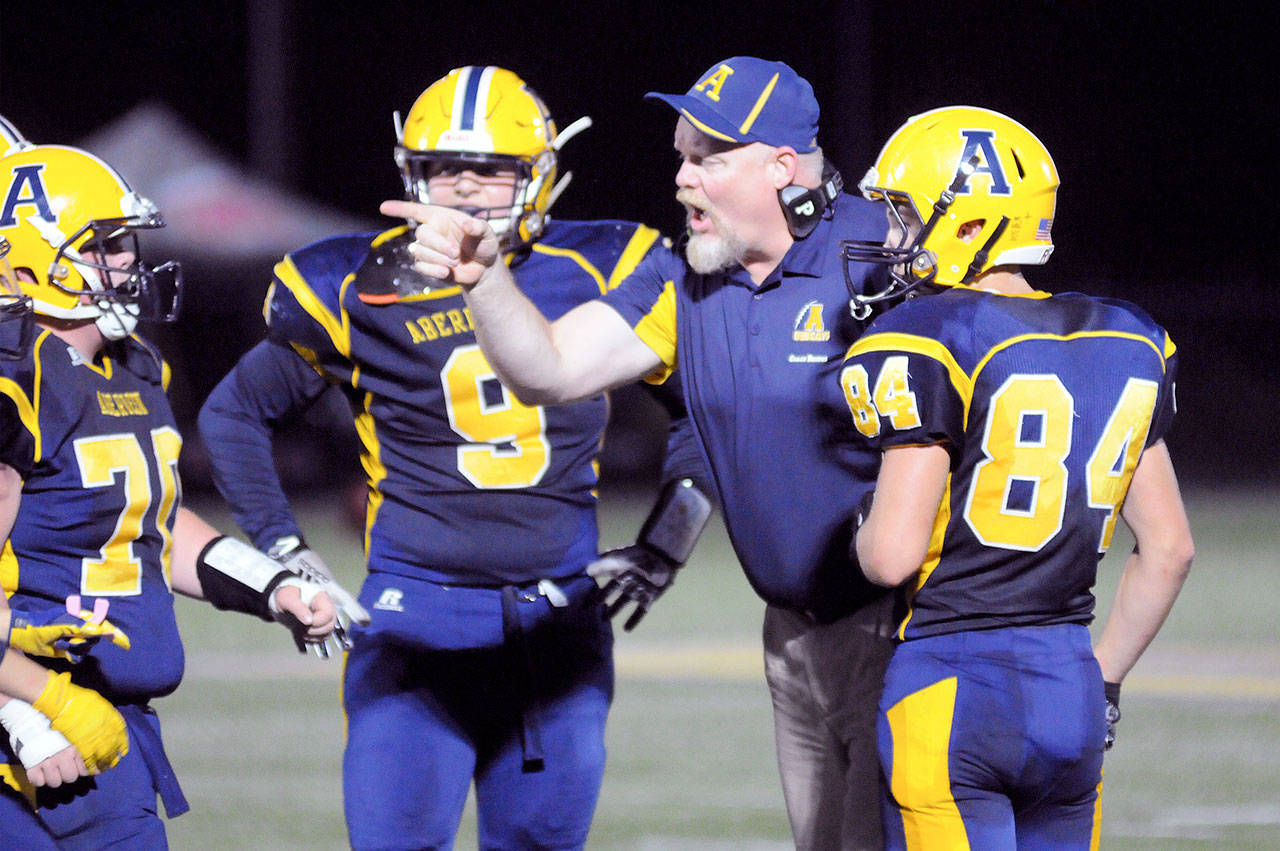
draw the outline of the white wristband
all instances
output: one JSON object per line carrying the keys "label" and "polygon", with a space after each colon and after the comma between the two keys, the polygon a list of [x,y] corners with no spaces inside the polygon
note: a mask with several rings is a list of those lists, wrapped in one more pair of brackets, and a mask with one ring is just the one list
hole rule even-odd
{"label": "white wristband", "polygon": [[230,537],[223,537],[218,540],[203,553],[203,561],[208,566],[252,590],[263,594],[271,582],[281,571],[281,565],[247,544]]}
{"label": "white wristband", "polygon": [[10,742],[14,752],[25,768],[30,769],[71,745],[61,733],[52,729],[49,718],[24,701],[16,699],[11,699],[0,708],[0,723],[9,734]]}

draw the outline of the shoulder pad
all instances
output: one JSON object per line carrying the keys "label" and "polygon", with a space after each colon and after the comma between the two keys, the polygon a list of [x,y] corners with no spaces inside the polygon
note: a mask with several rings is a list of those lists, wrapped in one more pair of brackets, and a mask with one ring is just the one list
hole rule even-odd
{"label": "shoulder pad", "polygon": [[442,286],[450,286],[439,280],[425,276],[413,269],[413,260],[408,250],[412,237],[406,225],[382,234],[374,240],[366,257],[356,272],[355,285],[358,298],[365,303],[378,305],[392,303],[403,298],[425,294]]}

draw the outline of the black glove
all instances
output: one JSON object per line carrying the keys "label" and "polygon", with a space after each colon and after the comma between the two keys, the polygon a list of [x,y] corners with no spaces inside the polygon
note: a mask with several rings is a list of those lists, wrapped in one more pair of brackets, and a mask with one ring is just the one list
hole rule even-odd
{"label": "black glove", "polygon": [[636,544],[608,551],[587,567],[587,573],[594,578],[608,578],[603,590],[606,606],[606,616],[611,619],[629,602],[635,603],[635,609],[624,624],[624,631],[631,631],[642,619],[653,603],[673,582],[676,570],[683,565],[711,515],[712,503],[689,478],[669,481],[643,526]]}
{"label": "black glove", "polygon": [[631,631],[642,619],[653,603],[672,583],[680,565],[643,545],[638,544],[607,551],[587,567],[587,574],[598,580],[607,579],[602,591],[606,607],[606,617],[611,619],[630,602],[635,602],[635,608],[624,624],[624,631]]}
{"label": "black glove", "polygon": [[1120,689],[1120,683],[1104,682],[1104,689],[1106,704],[1105,716],[1106,720],[1106,734],[1104,742],[1104,750],[1110,750],[1115,741],[1116,726],[1121,717],[1119,705]]}

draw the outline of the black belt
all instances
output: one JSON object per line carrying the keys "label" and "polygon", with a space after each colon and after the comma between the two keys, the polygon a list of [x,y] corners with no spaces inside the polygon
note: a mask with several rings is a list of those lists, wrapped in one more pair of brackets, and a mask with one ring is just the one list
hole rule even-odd
{"label": "black belt", "polygon": [[517,586],[508,585],[501,587],[501,602],[504,642],[512,653],[514,671],[511,680],[517,691],[518,704],[521,708],[521,738],[523,753],[522,772],[527,773],[541,772],[545,766],[541,737],[541,726],[536,685],[536,670],[531,650],[521,622],[518,608],[521,591]]}

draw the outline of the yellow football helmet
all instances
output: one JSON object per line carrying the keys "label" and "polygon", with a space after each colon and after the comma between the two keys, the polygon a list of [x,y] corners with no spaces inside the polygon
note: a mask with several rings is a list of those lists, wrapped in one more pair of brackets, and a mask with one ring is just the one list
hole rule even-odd
{"label": "yellow football helmet", "polygon": [[398,144],[394,155],[409,199],[429,204],[427,184],[430,177],[464,167],[488,173],[514,169],[516,178],[512,207],[468,211],[486,217],[507,251],[536,240],[545,226],[549,209],[571,179],[567,173],[557,181],[557,153],[565,141],[592,123],[584,116],[560,133],[540,97],[514,72],[495,66],[468,66],[454,69],[421,92],[401,127],[397,113]]}
{"label": "yellow football helmet", "polygon": [[841,243],[845,262],[876,262],[890,264],[892,282],[887,291],[869,296],[854,295],[854,309],[867,311],[871,303],[902,295],[923,284],[966,285],[991,268],[1004,265],[1038,265],[1047,262],[1053,248],[1050,234],[1059,179],[1053,160],[1042,142],[1024,126],[1000,113],[978,107],[954,106],[937,109],[912,117],[892,135],[859,186],[866,198],[886,204],[903,237],[896,246],[852,240]]}
{"label": "yellow football helmet", "polygon": [[[94,319],[106,339],[119,339],[131,334],[138,320],[171,321],[177,316],[181,285],[181,266],[172,260],[154,268],[140,261],[137,232],[165,225],[153,202],[137,194],[113,168],[87,151],[58,145],[33,145],[0,157],[0,234],[12,245],[8,260],[15,271],[23,271],[34,280],[20,279],[21,288],[32,300],[37,315],[66,320]],[[123,268],[108,264],[108,256],[130,252],[134,261]]]}
{"label": "yellow football helmet", "polygon": [[12,150],[31,145],[14,126],[0,114],[0,157]]}
{"label": "yellow football helmet", "polygon": [[10,245],[5,237],[0,237],[0,359],[13,360],[22,356],[28,349],[34,327],[32,320],[32,303],[30,297],[23,294],[8,260]]}

